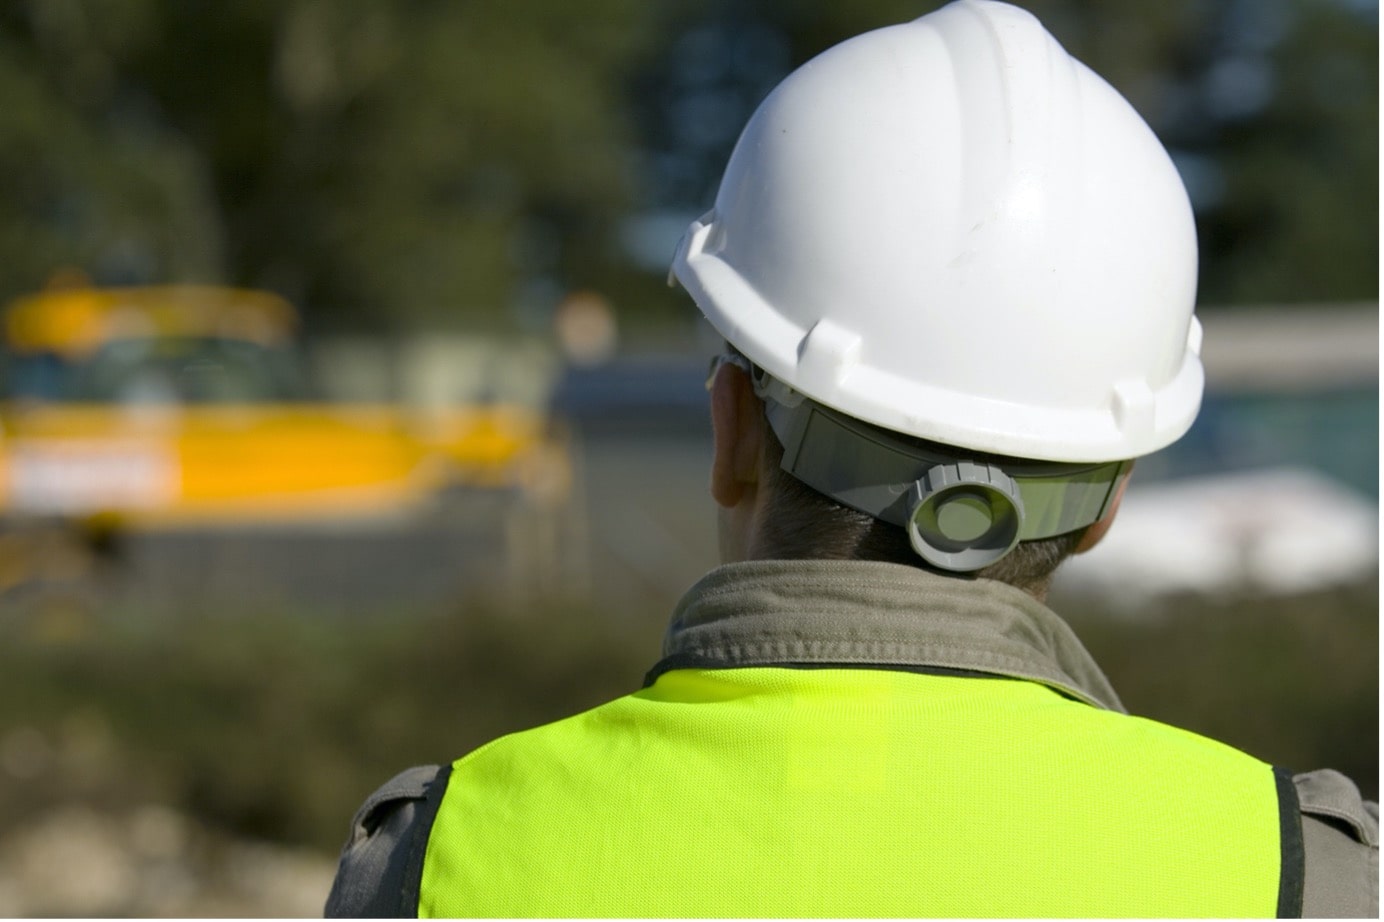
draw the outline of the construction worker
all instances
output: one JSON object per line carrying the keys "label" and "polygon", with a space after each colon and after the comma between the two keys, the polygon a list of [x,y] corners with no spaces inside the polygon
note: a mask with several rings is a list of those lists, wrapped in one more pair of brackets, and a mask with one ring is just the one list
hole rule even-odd
{"label": "construction worker", "polygon": [[467,916],[1377,916],[1377,808],[1335,771],[1293,775],[1223,744],[1126,713],[1102,673],[1043,597],[1059,562],[1096,544],[1113,522],[1134,458],[1170,444],[1189,428],[1202,397],[1193,216],[1177,172],[1151,130],[1109,85],[1068,55],[1029,13],[999,2],[960,0],[918,20],[849,39],[795,71],[758,108],[733,151],[713,209],[690,226],[675,255],[673,274],[729,344],[708,382],[715,443],[711,481],[727,563],[700,580],[679,603],[659,662],[640,691],[562,722],[502,738],[446,766],[408,770],[373,795],[358,813],[328,905],[329,914]]}

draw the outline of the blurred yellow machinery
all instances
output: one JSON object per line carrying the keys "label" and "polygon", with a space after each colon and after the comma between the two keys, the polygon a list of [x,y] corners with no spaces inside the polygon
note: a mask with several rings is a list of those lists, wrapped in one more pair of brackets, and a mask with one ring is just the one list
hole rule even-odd
{"label": "blurred yellow machinery", "polygon": [[[566,443],[552,434],[542,411],[512,403],[413,408],[388,403],[350,404],[311,400],[296,344],[299,318],[289,303],[270,293],[214,287],[170,286],[130,288],[61,288],[17,299],[2,314],[6,385],[0,408],[0,516],[6,523],[58,521],[81,524],[90,537],[126,527],[206,526],[404,514],[426,508],[434,497],[453,488],[507,489],[540,504],[560,503],[571,486]],[[12,554],[0,554],[0,590],[26,570]]]}

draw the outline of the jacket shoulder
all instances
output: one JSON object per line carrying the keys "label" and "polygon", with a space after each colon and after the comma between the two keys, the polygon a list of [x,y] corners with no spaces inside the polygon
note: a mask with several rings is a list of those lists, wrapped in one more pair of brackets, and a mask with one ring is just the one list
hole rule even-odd
{"label": "jacket shoulder", "polygon": [[1378,804],[1363,799],[1356,785],[1340,772],[1327,769],[1296,775],[1293,779],[1301,811],[1304,857],[1303,916],[1311,918],[1336,917],[1378,917],[1379,895],[1379,837]]}
{"label": "jacket shoulder", "polygon": [[350,833],[341,853],[337,872],[323,912],[326,917],[383,918],[411,917],[417,915],[417,883],[420,876],[423,853],[449,767],[430,765],[411,768],[399,773],[367,797],[352,819]]}

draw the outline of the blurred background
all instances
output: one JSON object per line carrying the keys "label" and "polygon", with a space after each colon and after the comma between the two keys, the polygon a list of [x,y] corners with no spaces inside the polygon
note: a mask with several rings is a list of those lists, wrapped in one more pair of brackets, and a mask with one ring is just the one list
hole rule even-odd
{"label": "blurred background", "polygon": [[[681,230],[708,207],[739,128],[773,84],[811,56],[850,35],[930,12],[931,0],[622,0],[479,2],[423,0],[12,0],[0,7],[0,634],[0,915],[311,915],[320,912],[352,811],[375,786],[408,764],[448,761],[495,735],[566,714],[639,687],[676,598],[716,561],[702,377],[717,340],[664,275]],[[1055,36],[1129,98],[1170,148],[1195,204],[1202,248],[1200,299],[1210,389],[1199,422],[1180,444],[1141,462],[1119,525],[1099,549],[1061,573],[1052,601],[1075,625],[1133,711],[1202,731],[1297,771],[1332,765],[1378,795],[1378,12],[1375,0],[1029,0]]]}

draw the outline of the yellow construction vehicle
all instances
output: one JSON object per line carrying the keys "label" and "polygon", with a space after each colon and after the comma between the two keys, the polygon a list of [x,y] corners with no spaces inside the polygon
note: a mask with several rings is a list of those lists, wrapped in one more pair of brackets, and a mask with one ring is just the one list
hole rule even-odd
{"label": "yellow construction vehicle", "polygon": [[412,409],[391,402],[342,404],[311,399],[296,347],[299,318],[288,302],[271,293],[215,287],[58,288],[18,299],[3,312],[4,391],[0,406],[0,521],[76,521],[97,535],[122,527],[178,527],[408,513],[453,486],[505,489],[548,503],[565,495],[570,478],[565,446],[550,434],[542,410],[515,404],[489,403]]}

